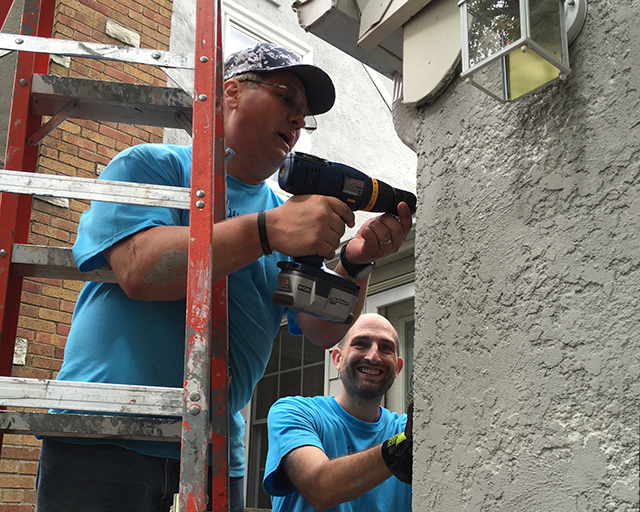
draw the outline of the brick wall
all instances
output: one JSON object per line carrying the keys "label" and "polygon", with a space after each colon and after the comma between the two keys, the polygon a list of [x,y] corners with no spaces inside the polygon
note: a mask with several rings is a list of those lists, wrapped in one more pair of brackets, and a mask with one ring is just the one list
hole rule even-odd
{"label": "brick wall", "polygon": [[[55,279],[25,279],[21,304],[16,355],[12,376],[53,379],[61,365],[74,306],[83,282]],[[168,50],[172,7],[172,0],[58,0],[56,7],[54,37],[89,42],[124,45],[122,41],[107,35],[107,22],[124,27],[120,32],[129,38],[129,43],[144,48]],[[163,131],[159,128],[78,120],[65,122],[41,143],[38,172],[92,178],[120,151],[132,145],[147,142],[162,142]],[[0,463],[0,512],[32,512],[35,508],[34,486],[40,442],[31,435],[5,435]],[[70,247],[75,240],[78,220],[88,206],[84,201],[34,198],[29,244]],[[50,73],[67,76],[158,85],[166,85],[166,75],[155,67],[79,58],[65,59],[56,58],[51,64]],[[20,358],[19,349],[26,345],[26,353]]]}

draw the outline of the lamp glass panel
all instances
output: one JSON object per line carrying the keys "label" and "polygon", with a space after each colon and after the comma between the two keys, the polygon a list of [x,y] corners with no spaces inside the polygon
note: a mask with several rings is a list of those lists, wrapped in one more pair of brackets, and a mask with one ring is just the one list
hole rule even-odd
{"label": "lamp glass panel", "polygon": [[561,21],[560,4],[559,0],[530,0],[530,23],[531,39],[541,46],[560,61],[562,61],[561,34]]}
{"label": "lamp glass panel", "polygon": [[469,67],[472,68],[484,60],[521,38],[520,7],[520,0],[468,0],[466,4],[468,21],[467,32],[469,44]]}
{"label": "lamp glass panel", "polygon": [[487,92],[503,101],[507,100],[504,84],[504,59],[496,59],[496,60],[482,68],[474,72],[473,77],[473,84]]}
{"label": "lamp glass panel", "polygon": [[525,52],[517,49],[507,55],[506,59],[508,80],[508,99],[513,100],[559,77],[559,69],[554,66],[531,49]]}

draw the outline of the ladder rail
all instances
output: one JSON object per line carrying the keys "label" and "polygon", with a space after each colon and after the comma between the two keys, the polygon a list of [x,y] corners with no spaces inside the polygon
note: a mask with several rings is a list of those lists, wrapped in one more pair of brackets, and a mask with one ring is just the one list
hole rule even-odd
{"label": "ladder rail", "polygon": [[[31,86],[34,76],[47,74],[49,53],[149,64],[169,70],[195,69],[193,117],[194,149],[191,193],[184,196],[180,205],[190,207],[191,215],[185,353],[185,388],[170,393],[180,397],[181,438],[180,511],[205,511],[207,500],[206,484],[209,467],[209,443],[213,445],[213,488],[210,494],[215,511],[228,509],[228,325],[226,298],[226,278],[214,284],[210,278],[213,259],[213,224],[224,219],[226,203],[224,144],[222,120],[222,86],[223,82],[221,0],[199,2],[196,18],[198,41],[196,55],[187,57],[153,50],[143,50],[50,39],[53,26],[55,0],[42,0],[42,4],[26,2],[21,37],[0,35],[0,47],[19,51],[11,115],[13,131],[9,135],[6,163],[16,179],[26,170],[32,183],[41,178],[35,172],[38,155],[37,142],[30,147],[27,142],[36,132],[46,135],[50,127],[42,129],[42,116],[30,110]],[[10,377],[23,277],[9,270],[14,250],[28,241],[33,189],[25,194],[24,186],[21,192],[0,192],[0,215],[3,219],[0,238],[0,261],[0,324],[3,328],[3,337],[0,341],[0,377]],[[63,415],[9,411],[3,411],[0,417],[0,433],[16,428],[16,421],[30,428],[42,421],[59,420]],[[72,181],[58,180],[67,187],[66,193],[49,187],[56,179],[48,177],[48,190],[40,189],[39,196],[68,197]],[[117,404],[118,412],[140,410],[140,405]],[[60,432],[63,428],[41,423],[43,432]],[[71,405],[59,399],[53,399],[57,406]],[[58,386],[49,381],[43,386],[53,390]],[[80,415],[86,424],[89,416]],[[41,407],[47,403],[33,401]],[[134,201],[141,201],[139,192]],[[212,439],[212,425],[216,426]]]}
{"label": "ladder rail", "polygon": [[4,25],[11,9],[14,3],[14,0],[6,0],[0,4],[0,30],[4,29]]}
{"label": "ladder rail", "polygon": [[[221,14],[221,0],[213,0],[208,2],[198,2],[196,16],[196,61],[194,85],[193,150],[191,183],[193,203],[195,207],[191,209],[187,309],[185,372],[185,403],[181,465],[179,507],[180,512],[194,512],[206,509],[206,492],[209,442],[212,441],[212,488],[210,492],[213,510],[228,510],[228,433],[229,427],[228,392],[228,348],[226,286],[226,277],[213,285],[211,273],[213,262],[213,224],[224,219],[226,206],[225,157],[222,104],[223,76]],[[196,463],[188,464],[189,459]]]}
{"label": "ladder rail", "polygon": [[[29,234],[31,211],[31,196],[1,192],[0,197],[0,254],[0,376],[10,376],[20,307],[23,277],[13,276],[9,271],[13,243],[27,243]],[[11,122],[9,127],[5,157],[5,166],[35,172],[39,150],[34,147],[27,147],[25,143],[27,136],[37,130],[41,124],[41,117],[31,114],[29,110],[30,96],[29,85],[32,74],[48,72],[49,55],[20,52],[18,56],[11,109]],[[41,3],[33,2],[25,2],[22,18],[21,33],[34,33],[39,36],[48,37],[52,36],[55,2],[48,0]],[[2,450],[2,432],[0,432],[0,454]]]}

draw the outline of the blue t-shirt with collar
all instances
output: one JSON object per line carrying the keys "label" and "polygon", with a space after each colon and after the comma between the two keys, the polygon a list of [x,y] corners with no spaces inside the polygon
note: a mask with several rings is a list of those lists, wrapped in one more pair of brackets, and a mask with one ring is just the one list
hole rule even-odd
{"label": "blue t-shirt with collar", "polygon": [[[333,396],[321,396],[309,397],[291,396],[279,399],[271,408],[268,415],[268,433],[269,443],[263,487],[267,493],[272,495],[272,512],[315,512],[312,506],[290,482],[282,486],[282,478],[275,478],[283,458],[294,449],[304,446],[314,446],[319,448],[331,459],[366,450],[381,443],[405,429],[407,414],[399,415],[381,407],[379,419],[374,422],[364,422],[350,415],[341,407]],[[383,483],[357,499],[329,508],[324,512],[411,512],[411,487],[392,476]]]}
{"label": "blue t-shirt with collar", "polygon": [[[79,295],[58,380],[177,387],[183,387],[186,300],[166,301],[138,301],[130,299],[117,284],[88,282]],[[276,252],[257,260],[228,276],[229,357],[230,379],[229,405],[230,409],[230,476],[244,475],[244,421],[239,411],[250,400],[255,385],[262,375],[270,356],[273,340],[279,329],[285,309],[271,302],[271,295],[277,286],[277,262],[289,258]],[[103,251],[123,239],[144,229],[157,226],[188,226],[190,211],[171,208],[131,205],[94,201],[81,218],[77,240],[73,248],[74,256],[81,272],[93,270],[106,263]],[[192,147],[158,144],[143,144],[128,149],[117,155],[101,174],[100,179],[184,187],[190,187]],[[227,176],[227,217],[252,213],[277,207],[284,202],[264,183],[254,187]],[[114,440],[82,440],[75,438],[72,442],[114,443],[148,455],[179,458],[180,443]]]}

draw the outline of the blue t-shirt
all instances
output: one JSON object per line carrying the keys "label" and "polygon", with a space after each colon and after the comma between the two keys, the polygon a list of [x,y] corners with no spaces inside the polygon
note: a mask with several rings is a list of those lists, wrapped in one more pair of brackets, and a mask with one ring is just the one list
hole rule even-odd
{"label": "blue t-shirt", "polygon": [[[273,512],[314,512],[313,507],[292,484],[285,488],[277,488],[276,483],[276,474],[283,458],[294,449],[304,446],[314,446],[319,448],[331,459],[366,450],[385,441],[405,428],[407,417],[382,408],[380,416],[376,422],[364,422],[348,414],[337,402],[333,396],[299,397],[284,397],[273,404],[268,416],[268,430],[269,444],[263,485],[266,492],[272,495]],[[325,512],[411,512],[411,486],[392,477],[359,498],[330,508]]]}
{"label": "blue t-shirt", "polygon": [[[88,282],[79,295],[58,380],[176,387],[183,388],[186,300],[146,302],[129,299],[118,284]],[[230,379],[229,405],[230,409],[230,476],[244,475],[244,421],[239,411],[250,400],[255,385],[262,375],[270,356],[273,340],[278,331],[285,309],[271,302],[271,295],[277,286],[277,261],[289,259],[278,253],[262,257],[228,276],[229,355]],[[81,218],[77,240],[72,249],[80,271],[90,271],[106,263],[103,251],[126,237],[146,228],[158,226],[188,226],[190,211],[170,208],[130,205],[94,201]],[[156,144],[144,144],[127,149],[115,157],[102,173],[99,179],[190,187],[191,161],[191,147]],[[275,208],[284,202],[265,183],[255,186],[245,184],[231,177],[227,177],[227,218]],[[101,440],[79,441],[80,442],[112,442],[148,455],[179,458],[181,444],[145,441]]]}

